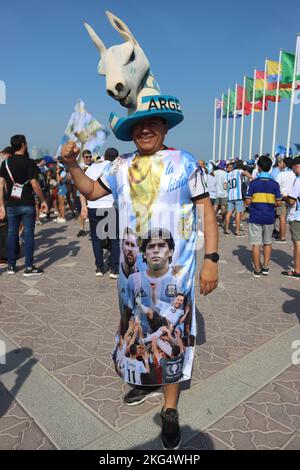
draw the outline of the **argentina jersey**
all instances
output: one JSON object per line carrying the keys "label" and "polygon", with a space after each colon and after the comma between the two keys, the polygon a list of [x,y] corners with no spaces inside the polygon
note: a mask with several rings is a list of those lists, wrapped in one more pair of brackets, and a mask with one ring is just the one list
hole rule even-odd
{"label": "argentina jersey", "polygon": [[237,169],[235,169],[228,173],[227,178],[227,185],[228,201],[242,200],[242,176],[243,170]]}

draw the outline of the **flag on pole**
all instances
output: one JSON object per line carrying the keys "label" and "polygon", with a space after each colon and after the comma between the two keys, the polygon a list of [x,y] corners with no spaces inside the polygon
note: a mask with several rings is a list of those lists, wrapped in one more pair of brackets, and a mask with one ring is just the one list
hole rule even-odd
{"label": "flag on pole", "polygon": [[300,36],[297,36],[297,42],[296,47],[297,55],[295,58],[295,72],[296,76],[295,87],[294,95],[293,104],[300,104]]}
{"label": "flag on pole", "polygon": [[221,116],[222,102],[222,100],[218,99],[217,99],[216,100],[216,116],[218,120]]}
{"label": "flag on pole", "polygon": [[243,97],[244,89],[242,86],[238,85],[237,88],[237,104],[236,108],[237,110],[237,114],[242,115],[242,114],[247,115],[249,115],[251,112],[251,104],[246,98],[246,93],[245,91],[245,96],[244,111],[243,108]]}
{"label": "flag on pole", "polygon": [[76,104],[73,112],[70,117],[62,139],[56,153],[56,157],[60,155],[61,151],[61,146],[70,140],[74,141],[83,149],[88,149],[94,154],[100,154],[100,150],[106,141],[109,134],[109,131],[86,110],[85,104],[80,98]]}
{"label": "flag on pole", "polygon": [[[246,99],[250,104],[252,110],[253,87],[254,85],[254,79],[249,77],[246,77]],[[254,106],[254,111],[256,112],[260,112],[262,109],[262,101],[260,98],[259,100],[255,99]],[[268,106],[268,102],[266,99],[265,104],[265,111],[267,110]]]}
{"label": "flag on pole", "polygon": [[282,80],[282,76],[281,72],[282,70],[282,66],[281,66],[279,71],[279,62],[270,60],[267,60],[267,82],[266,97],[265,95],[266,100],[272,101],[274,102],[276,101],[278,76],[279,74],[279,86],[278,101],[281,101],[280,86],[280,81]]}
{"label": "flag on pole", "polygon": [[255,90],[255,99],[257,100],[262,99],[264,92],[264,91],[265,86],[267,91],[267,83],[264,71],[256,71]]}
{"label": "flag on pole", "polygon": [[6,104],[6,89],[5,82],[1,80],[0,81],[0,104]]}

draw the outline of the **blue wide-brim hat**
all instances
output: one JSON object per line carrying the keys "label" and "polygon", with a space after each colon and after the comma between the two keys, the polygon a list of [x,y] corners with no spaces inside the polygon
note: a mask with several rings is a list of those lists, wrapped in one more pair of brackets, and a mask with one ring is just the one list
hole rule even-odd
{"label": "blue wide-brim hat", "polygon": [[118,117],[115,113],[111,113],[109,121],[112,130],[117,139],[124,141],[132,141],[132,132],[134,125],[141,121],[143,118],[159,117],[165,120],[168,130],[179,124],[184,119],[179,100],[173,96],[165,95],[152,95],[142,97],[140,105],[136,112],[124,118]]}

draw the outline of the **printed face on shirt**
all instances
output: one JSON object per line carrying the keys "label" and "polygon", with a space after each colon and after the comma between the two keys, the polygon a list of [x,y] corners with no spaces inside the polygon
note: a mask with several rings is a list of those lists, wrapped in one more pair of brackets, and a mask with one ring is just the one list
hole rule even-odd
{"label": "printed face on shirt", "polygon": [[174,303],[173,304],[174,308],[179,309],[183,306],[184,302],[184,295],[180,294],[179,295],[178,294],[174,300]]}
{"label": "printed face on shirt", "polygon": [[133,128],[132,137],[140,155],[152,155],[162,148],[165,136],[167,133],[167,129],[166,125],[162,119],[155,117],[150,118],[146,118],[137,123]]}
{"label": "printed face on shirt", "polygon": [[138,248],[136,239],[134,235],[132,234],[128,234],[126,238],[123,240],[123,244],[122,247],[125,263],[129,266],[127,267],[132,267],[135,265],[137,257],[138,252]]}
{"label": "printed face on shirt", "polygon": [[169,259],[173,254],[173,250],[170,249],[167,242],[159,237],[155,239],[151,239],[147,245],[145,250],[144,257],[148,266],[154,271],[159,270],[165,268],[169,266]]}

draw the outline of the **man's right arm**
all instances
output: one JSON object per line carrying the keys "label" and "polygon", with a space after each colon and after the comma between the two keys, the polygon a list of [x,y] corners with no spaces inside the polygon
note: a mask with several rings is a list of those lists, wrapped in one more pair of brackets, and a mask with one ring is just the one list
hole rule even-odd
{"label": "man's right arm", "polygon": [[100,185],[98,181],[94,181],[84,174],[77,162],[77,158],[79,154],[80,150],[76,145],[75,142],[70,141],[62,147],[62,160],[66,165],[73,179],[76,186],[80,192],[86,199],[91,200],[96,200],[110,193]]}

